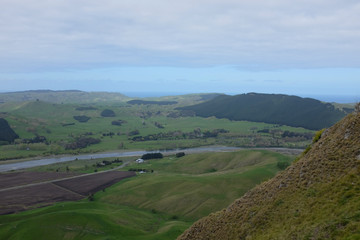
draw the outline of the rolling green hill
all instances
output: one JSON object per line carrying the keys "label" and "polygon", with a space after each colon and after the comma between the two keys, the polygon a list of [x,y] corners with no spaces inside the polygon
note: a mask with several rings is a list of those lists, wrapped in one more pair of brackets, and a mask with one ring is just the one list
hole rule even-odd
{"label": "rolling green hill", "polygon": [[331,126],[345,116],[345,112],[335,108],[331,103],[323,103],[314,99],[292,96],[276,94],[264,94],[250,93],[241,95],[231,96],[223,95],[206,102],[195,105],[178,108],[180,110],[194,111],[197,116],[206,117],[214,116],[218,118],[226,118],[232,120],[241,120],[279,124],[316,130]]}
{"label": "rolling green hill", "polygon": [[[273,152],[243,150],[238,152],[193,154],[178,158],[169,156],[162,159],[150,160],[142,164],[134,163],[127,168],[140,168],[153,169],[153,173],[140,174],[136,177],[124,180],[103,191],[96,193],[92,202],[86,199],[81,201],[60,203],[47,207],[9,215],[0,216],[0,239],[70,239],[110,239],[149,240],[174,239],[179,235],[195,221],[215,210],[221,209],[259,183],[275,175],[278,171],[277,162],[291,162],[293,158]],[[78,166],[82,161],[73,161]],[[84,160],[85,165],[90,163]],[[71,170],[73,165],[69,164]]]}
{"label": "rolling green hill", "polygon": [[193,220],[198,219],[212,212],[216,209],[220,209],[238,196],[242,195],[253,186],[273,176],[279,169],[276,163],[280,161],[290,163],[293,158],[276,153],[267,151],[261,151],[243,150],[243,151],[224,153],[207,153],[190,155],[180,158],[170,157],[163,159],[146,161],[146,164],[135,164],[127,168],[141,168],[155,171],[151,174],[144,174],[135,179],[116,186],[111,194],[106,194],[99,199],[112,204],[122,204],[141,207],[184,217]]}
{"label": "rolling green hill", "polygon": [[179,240],[192,239],[283,239],[360,239],[360,154],[359,150],[360,142],[360,112],[349,115],[329,129],[323,132],[320,139],[314,138],[315,142],[301,158],[285,170],[270,180],[256,187],[225,209],[210,215],[198,221],[178,238]]}

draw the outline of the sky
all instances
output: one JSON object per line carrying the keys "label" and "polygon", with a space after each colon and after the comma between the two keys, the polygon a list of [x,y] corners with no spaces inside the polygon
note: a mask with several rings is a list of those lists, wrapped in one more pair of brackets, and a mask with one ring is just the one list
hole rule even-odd
{"label": "sky", "polygon": [[341,96],[353,102],[360,100],[360,1],[354,0],[186,0],[179,1],[149,0],[49,0],[45,1],[25,0],[0,0],[0,92],[42,89],[63,90],[75,89],[87,91],[102,91],[119,92],[131,95],[151,95],[214,92],[237,94],[250,92],[279,93],[303,96]]}

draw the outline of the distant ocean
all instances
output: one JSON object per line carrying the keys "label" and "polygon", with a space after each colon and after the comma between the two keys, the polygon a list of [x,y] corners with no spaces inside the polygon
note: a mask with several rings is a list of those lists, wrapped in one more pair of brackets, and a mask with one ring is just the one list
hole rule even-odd
{"label": "distant ocean", "polygon": [[353,103],[360,102],[360,93],[358,96],[344,95],[305,95],[300,97],[307,97],[312,98],[326,102],[346,103]]}

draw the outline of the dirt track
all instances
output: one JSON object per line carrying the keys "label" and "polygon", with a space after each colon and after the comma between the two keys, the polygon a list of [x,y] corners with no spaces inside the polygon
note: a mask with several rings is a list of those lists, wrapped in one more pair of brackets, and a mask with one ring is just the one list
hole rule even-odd
{"label": "dirt track", "polygon": [[91,194],[110,186],[115,183],[125,178],[135,176],[135,172],[117,171],[108,171],[95,174],[89,174],[78,176],[74,174],[43,173],[39,172],[13,173],[0,174],[0,214],[8,214],[38,207],[50,205],[56,202],[78,200],[86,197]]}

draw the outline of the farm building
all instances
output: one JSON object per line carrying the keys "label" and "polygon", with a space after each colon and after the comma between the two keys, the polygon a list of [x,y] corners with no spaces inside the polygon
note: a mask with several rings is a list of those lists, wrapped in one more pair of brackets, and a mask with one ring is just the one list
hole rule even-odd
{"label": "farm building", "polygon": [[144,160],[140,158],[141,159],[137,159],[136,162],[139,163],[143,163],[144,161]]}

